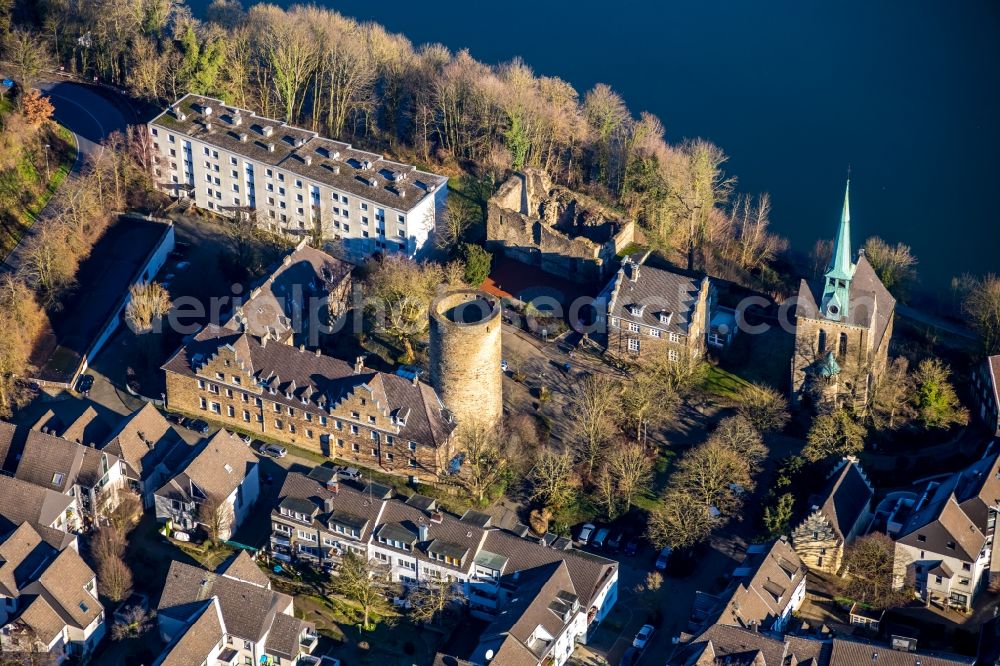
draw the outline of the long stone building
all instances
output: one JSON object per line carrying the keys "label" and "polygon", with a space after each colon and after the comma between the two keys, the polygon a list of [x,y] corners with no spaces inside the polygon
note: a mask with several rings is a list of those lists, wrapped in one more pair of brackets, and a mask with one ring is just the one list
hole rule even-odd
{"label": "long stone building", "polygon": [[794,402],[799,403],[802,399],[824,401],[841,396],[863,402],[874,383],[886,367],[889,342],[892,335],[895,300],[886,289],[862,252],[856,262],[852,261],[848,183],[839,227],[830,263],[821,284],[812,284],[805,280],[801,281],[796,306],[795,347],[791,364],[791,394]]}
{"label": "long stone building", "polygon": [[201,416],[238,431],[262,435],[320,453],[421,480],[435,480],[454,459],[453,420],[433,387],[425,383],[365,368],[360,358],[353,367],[345,361],[230,329],[210,324],[175,353],[165,364],[168,409]]}
{"label": "long stone building", "polygon": [[187,94],[149,122],[149,133],[159,162],[154,171],[157,182],[174,197],[190,199],[197,207],[226,215],[255,212],[259,222],[271,230],[295,238],[313,236],[318,231],[334,252],[350,259],[361,259],[375,252],[400,252],[411,257],[424,248],[434,229],[435,222],[447,196],[447,179],[322,136],[317,133],[264,117],[209,97]]}

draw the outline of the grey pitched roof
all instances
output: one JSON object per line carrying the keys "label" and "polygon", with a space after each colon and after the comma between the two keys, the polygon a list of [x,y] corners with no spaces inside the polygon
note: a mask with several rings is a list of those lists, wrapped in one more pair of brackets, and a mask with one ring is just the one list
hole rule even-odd
{"label": "grey pitched roof", "polygon": [[111,452],[103,451],[44,433],[32,430],[28,432],[14,477],[41,487],[65,493],[75,484],[89,487],[94,485],[104,474],[102,466],[105,457],[108,468],[118,465],[119,458]]}
{"label": "grey pitched roof", "polygon": [[163,463],[169,468],[173,465],[181,463],[190,453],[189,447],[169,423],[151,403],[146,403],[142,408],[124,418],[101,448],[117,456],[124,461],[134,478],[146,479],[158,464]]}
{"label": "grey pitched roof", "polygon": [[[968,666],[975,662],[974,658],[948,654],[934,654],[922,652],[917,653],[894,650],[890,647],[882,644],[868,643],[852,638],[833,638],[830,660],[830,666],[858,666],[864,664],[877,664],[877,666],[913,666],[918,662],[923,666]],[[877,660],[873,657],[877,654]]]}
{"label": "grey pitched roof", "polygon": [[[884,335],[891,320],[896,301],[886,289],[871,266],[866,257],[862,255],[858,259],[850,287],[849,297],[850,303],[846,324],[866,328],[873,331],[874,346],[877,347]],[[796,316],[811,319],[821,319],[818,304],[822,298],[823,288],[822,283],[801,280],[796,308]]]}
{"label": "grey pitched roof", "polygon": [[961,508],[956,501],[954,491],[949,491],[935,496],[919,510],[913,513],[900,532],[896,541],[935,554],[945,554],[954,556],[969,562],[975,561],[986,544],[986,536]]}
{"label": "grey pitched roof", "polygon": [[738,569],[750,569],[745,578],[734,581],[734,585],[724,597],[722,612],[718,619],[719,623],[747,627],[755,626],[767,631],[776,619],[781,617],[791,600],[794,591],[805,579],[806,569],[788,541],[778,539],[761,552],[748,554]]}
{"label": "grey pitched roof", "polygon": [[[609,316],[640,323],[645,326],[671,333],[686,335],[697,301],[701,279],[646,265],[639,266],[635,263],[625,263],[612,280],[610,301],[608,305]],[[662,317],[669,319],[665,324]],[[641,314],[634,308],[641,308]]]}
{"label": "grey pitched roof", "polygon": [[156,493],[162,496],[190,499],[190,483],[194,483],[207,497],[227,498],[243,482],[258,463],[256,455],[245,442],[227,431],[221,430],[197,448],[196,453],[182,471]]}
{"label": "grey pitched roof", "polygon": [[222,575],[265,588],[270,588],[270,580],[248,553],[242,549],[220,568]]}
{"label": "grey pitched roof", "polygon": [[293,661],[300,652],[299,637],[307,627],[312,628],[312,624],[286,614],[277,614],[274,619],[266,641],[266,650],[269,654]]}
{"label": "grey pitched roof", "polygon": [[62,632],[66,625],[64,620],[43,595],[39,594],[31,596],[19,614],[9,622],[20,622],[30,628],[40,642],[48,644]]}
{"label": "grey pitched roof", "polygon": [[55,490],[38,486],[16,478],[0,474],[0,518],[5,519],[10,525],[10,529],[25,521],[48,527],[73,504],[74,499]]}
{"label": "grey pitched roof", "polygon": [[349,278],[353,265],[311,247],[303,240],[297,247],[289,252],[271,273],[250,291],[250,295],[235,311],[227,326],[236,330],[245,330],[258,337],[273,336],[283,341],[290,335],[293,321],[308,314],[311,299],[320,299],[330,294],[344,281]]}
{"label": "grey pitched roof", "polygon": [[708,666],[716,664],[718,660],[733,666],[784,666],[786,657],[791,654],[791,646],[784,641],[739,627],[717,624],[710,627],[676,653],[669,663],[673,666]]}
{"label": "grey pitched roof", "polygon": [[[163,366],[165,371],[196,378],[195,360],[204,361],[227,346],[233,350],[243,368],[261,384],[277,381],[274,394],[265,393],[265,398],[298,409],[307,409],[316,413],[329,413],[320,404],[332,405],[351,394],[359,392],[380,405],[387,415],[398,409],[409,410],[409,417],[398,433],[399,438],[416,441],[426,445],[440,445],[446,442],[455,426],[447,421],[443,412],[444,406],[433,389],[424,382],[414,383],[400,376],[365,369],[355,375],[353,366],[340,359],[304,351],[285,344],[263,344],[254,337],[209,324]],[[290,390],[292,398],[285,396]]]}
{"label": "grey pitched roof", "polygon": [[226,629],[221,616],[221,611],[216,598],[212,597],[200,605],[188,621],[183,630],[176,635],[153,664],[153,666],[189,666],[203,663],[212,650],[225,637]]}
{"label": "grey pitched roof", "polygon": [[290,498],[306,501],[317,507],[318,511],[312,522],[315,528],[330,529],[330,522],[336,522],[349,527],[358,527],[360,531],[360,540],[367,540],[371,533],[384,501],[377,498],[372,499],[368,495],[345,483],[339,484],[336,492],[329,490],[324,483],[296,472],[290,472],[286,477],[278,496],[278,504]]}
{"label": "grey pitched roof", "polygon": [[224,624],[230,634],[244,640],[259,641],[271,626],[275,616],[291,606],[292,598],[287,595],[173,560],[170,565],[157,610],[175,617],[191,613],[195,605],[214,596],[218,598]]}
{"label": "grey pitched roof", "polygon": [[[320,137],[314,132],[255,115],[250,111],[223,104],[220,100],[188,94],[172,105],[186,116],[182,119],[168,110],[155,117],[151,124],[175,131],[263,163],[271,165],[398,210],[408,211],[448,180],[444,177],[419,171],[412,166],[390,161],[380,155],[355,149],[348,144]],[[205,120],[210,120],[213,126],[210,132],[205,127]],[[273,135],[265,136],[265,127],[272,127]],[[205,106],[214,109],[210,117],[205,112]],[[240,124],[233,123],[237,116],[241,118]],[[241,134],[247,135],[247,141],[241,141]]]}
{"label": "grey pitched roof", "polygon": [[40,575],[36,583],[27,587],[25,591],[35,591],[35,585],[49,604],[69,623],[79,628],[86,628],[103,613],[103,605],[85,588],[95,577],[94,573],[74,549],[68,548],[61,551]]}
{"label": "grey pitched roof", "polygon": [[[510,598],[483,633],[480,640],[481,649],[494,643],[498,645],[512,638],[538,659],[546,655],[552,646],[552,641],[532,640],[532,635],[540,625],[550,635],[558,637],[564,630],[566,615],[578,601],[566,563],[560,560],[534,569],[520,572],[515,582],[510,574],[503,579],[515,586]],[[502,647],[493,649],[498,655]],[[513,653],[522,651],[508,647]]]}
{"label": "grey pitched roof", "polygon": [[57,550],[47,543],[30,523],[24,522],[19,525],[15,531],[6,537],[0,545],[0,592],[7,597],[18,597],[21,589],[30,582],[42,566],[56,555]]}
{"label": "grey pitched roof", "polygon": [[819,510],[827,519],[837,535],[842,541],[852,529],[867,507],[874,494],[859,464],[848,459],[832,476],[819,500]]}

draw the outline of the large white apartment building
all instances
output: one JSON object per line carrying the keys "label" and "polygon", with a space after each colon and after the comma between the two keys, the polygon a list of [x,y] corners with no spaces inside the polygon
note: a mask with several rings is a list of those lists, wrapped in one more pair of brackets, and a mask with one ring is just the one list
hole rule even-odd
{"label": "large white apartment building", "polygon": [[159,160],[154,172],[159,185],[175,197],[190,198],[198,207],[227,215],[256,210],[259,223],[272,230],[294,238],[309,236],[319,230],[331,253],[358,260],[376,252],[400,252],[413,257],[427,244],[447,195],[447,177],[419,171],[413,166],[386,160],[380,155],[354,149],[348,144],[321,137],[315,132],[271,120],[211,98],[188,94],[150,121],[149,132]]}

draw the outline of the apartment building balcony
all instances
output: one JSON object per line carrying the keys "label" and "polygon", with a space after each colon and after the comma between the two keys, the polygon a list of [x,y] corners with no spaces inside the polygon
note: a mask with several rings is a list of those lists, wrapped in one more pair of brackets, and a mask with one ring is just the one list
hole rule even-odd
{"label": "apartment building balcony", "polygon": [[298,666],[320,666],[321,662],[321,658],[316,656],[310,655],[301,655],[295,663]]}
{"label": "apartment building balcony", "polygon": [[299,644],[302,650],[310,654],[315,648],[318,642],[318,635],[317,633],[307,630],[302,633],[299,640]]}
{"label": "apartment building balcony", "polygon": [[285,536],[275,533],[277,534],[272,534],[270,538],[272,545],[282,546],[286,547],[290,547],[291,544],[289,536]]}

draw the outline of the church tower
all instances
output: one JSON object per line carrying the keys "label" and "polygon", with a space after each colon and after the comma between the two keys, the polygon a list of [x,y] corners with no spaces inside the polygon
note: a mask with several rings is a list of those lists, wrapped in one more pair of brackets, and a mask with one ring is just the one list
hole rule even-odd
{"label": "church tower", "polygon": [[829,265],[824,277],[825,283],[821,303],[821,310],[824,317],[836,321],[842,321],[849,318],[850,300],[850,286],[857,266],[852,261],[850,232],[849,179],[846,186],[840,223]]}
{"label": "church tower", "polygon": [[812,283],[802,279],[795,303],[795,347],[791,361],[791,396],[794,402],[807,397],[815,401],[838,401],[854,400],[863,405],[870,390],[886,366],[888,345],[892,332],[892,324],[895,301],[885,288],[863,254],[852,260],[849,195],[849,179],[845,191],[842,211],[831,258],[821,282]]}

